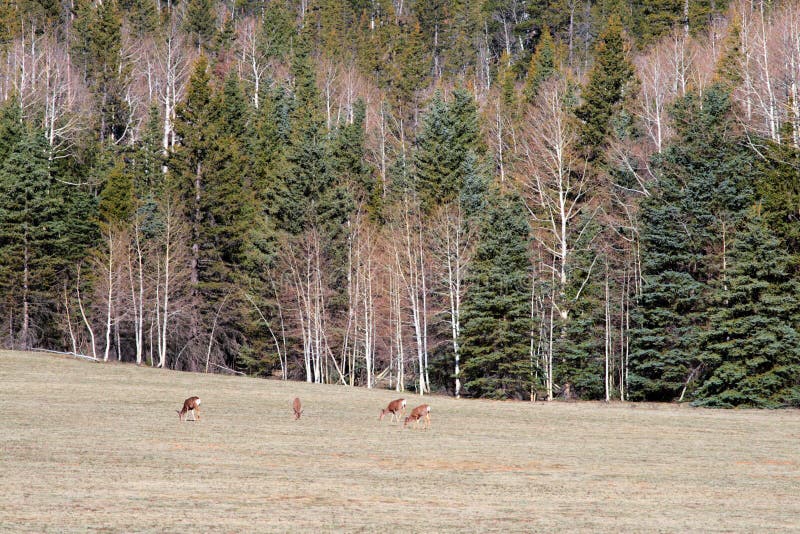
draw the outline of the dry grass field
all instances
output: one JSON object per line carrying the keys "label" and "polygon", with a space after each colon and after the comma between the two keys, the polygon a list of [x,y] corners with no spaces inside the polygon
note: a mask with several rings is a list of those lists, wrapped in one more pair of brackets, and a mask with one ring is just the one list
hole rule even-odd
{"label": "dry grass field", "polygon": [[[397,395],[390,392],[222,376],[181,373],[117,364],[104,365],[41,354],[0,351],[0,531],[319,532],[546,532],[560,530],[587,532],[756,532],[800,530],[800,411],[720,411],[693,409],[686,406],[583,403],[521,403],[425,398],[432,407],[432,429],[413,431],[377,418],[381,407]],[[179,423],[176,411],[187,396],[202,396],[201,421]],[[300,395],[306,411],[298,422],[292,418],[291,400]],[[408,395],[409,409],[421,400]]]}

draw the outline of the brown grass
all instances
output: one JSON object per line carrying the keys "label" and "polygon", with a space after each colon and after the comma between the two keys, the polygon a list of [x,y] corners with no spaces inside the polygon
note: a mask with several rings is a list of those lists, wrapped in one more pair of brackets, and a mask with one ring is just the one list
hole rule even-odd
{"label": "brown grass", "polygon": [[[255,532],[270,531],[457,532],[580,531],[590,532],[785,531],[800,529],[800,411],[715,411],[668,405],[577,403],[504,403],[431,397],[432,427],[429,431],[402,429],[402,424],[377,421],[381,408],[398,394],[391,392],[163,371],[124,365],[103,365],[39,354],[0,351],[0,531],[84,531]],[[176,411],[190,395],[200,395],[202,421],[179,423]],[[293,419],[291,403],[299,395],[305,411],[299,422]],[[407,394],[409,410],[423,401]]]}

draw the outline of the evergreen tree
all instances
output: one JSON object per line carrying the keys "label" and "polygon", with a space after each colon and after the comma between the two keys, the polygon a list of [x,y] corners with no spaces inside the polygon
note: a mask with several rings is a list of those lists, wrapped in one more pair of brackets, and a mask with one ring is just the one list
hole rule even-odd
{"label": "evergreen tree", "polygon": [[22,136],[24,131],[22,119],[22,110],[18,98],[13,94],[4,104],[0,105],[0,162],[5,161],[13,151],[17,143]]}
{"label": "evergreen tree", "polygon": [[134,194],[134,182],[121,159],[110,169],[100,196],[98,208],[101,219],[105,222],[110,224],[125,223],[129,221],[135,209]]}
{"label": "evergreen tree", "polygon": [[365,137],[364,124],[366,111],[364,102],[359,99],[354,106],[353,115],[353,122],[342,126],[337,133],[332,151],[333,170],[339,183],[346,186],[356,201],[363,203],[373,218],[378,218],[380,214],[381,191],[371,169],[365,161]]}
{"label": "evergreen tree", "polygon": [[757,195],[763,208],[762,217],[766,224],[780,241],[780,246],[792,256],[792,270],[796,273],[800,273],[800,151],[792,145],[792,124],[788,121],[784,127],[782,143],[764,140],[765,149],[761,152],[764,158],[759,161],[756,185]]}
{"label": "evergreen tree", "polygon": [[741,147],[741,138],[733,119],[729,95],[719,87],[710,87],[702,98],[692,93],[677,103],[673,112],[677,136],[656,162],[658,174],[657,186],[643,203],[641,213],[642,270],[644,286],[634,317],[637,327],[632,334],[630,386],[632,397],[654,400],[669,400],[680,396],[685,386],[694,384],[701,362],[701,340],[707,327],[711,288],[715,282],[724,278],[726,244],[744,211],[752,202],[752,155]]}
{"label": "evergreen tree", "polygon": [[463,184],[459,193],[459,204],[469,224],[473,221],[478,221],[483,217],[488,206],[487,201],[489,194],[489,187],[487,178],[487,174],[480,164],[477,157],[472,150],[467,155],[463,163],[462,168]]}
{"label": "evergreen tree", "polygon": [[684,0],[647,0],[649,1],[639,3],[637,12],[635,13],[636,21],[636,35],[643,44],[649,44],[666,34],[678,26],[684,23],[683,16]]}
{"label": "evergreen tree", "polygon": [[576,116],[582,121],[581,134],[581,142],[590,161],[601,156],[611,129],[612,119],[619,111],[624,100],[626,91],[634,75],[633,67],[628,57],[628,48],[623,35],[620,19],[615,15],[609,19],[605,29],[598,39],[595,49],[595,62],[589,74],[589,80],[582,94],[583,103],[575,111]]}
{"label": "evergreen tree", "polygon": [[151,34],[156,31],[159,25],[159,15],[156,3],[152,0],[122,0],[119,5],[125,12],[129,13],[128,19],[131,23],[132,29],[138,37],[143,37]]}
{"label": "evergreen tree", "polygon": [[454,130],[453,140],[457,151],[459,161],[463,162],[466,153],[471,150],[480,156],[487,150],[481,135],[477,106],[472,94],[462,88],[458,88],[453,91],[452,100],[448,108]]}
{"label": "evergreen tree", "polygon": [[216,32],[216,15],[212,0],[188,0],[185,17],[184,24],[185,31],[192,36],[194,46],[199,50],[203,47],[208,47]]}
{"label": "evergreen tree", "polygon": [[479,158],[485,149],[479,134],[479,130],[476,106],[470,94],[462,90],[456,90],[453,94],[453,100],[448,106],[439,93],[435,95],[423,120],[422,130],[416,140],[414,156],[414,171],[415,187],[424,210],[430,210],[436,205],[456,200],[463,186],[465,163],[470,154]]}
{"label": "evergreen tree", "polygon": [[529,392],[532,368],[529,355],[531,326],[530,311],[530,288],[528,244],[530,230],[524,205],[516,195],[502,194],[491,199],[467,282],[468,288],[464,299],[460,342],[463,362],[462,370],[465,390],[472,396],[496,398],[521,398]]}
{"label": "evergreen tree", "polygon": [[396,88],[394,92],[396,104],[401,104],[413,102],[416,94],[424,85],[426,78],[430,75],[432,68],[432,58],[425,46],[424,37],[419,23],[415,23],[402,28],[403,31],[396,56],[396,60],[399,65],[396,76],[391,85]]}
{"label": "evergreen tree", "polygon": [[[344,232],[343,225],[352,207],[352,198],[345,184],[336,182],[334,174],[334,162],[331,156],[332,139],[325,126],[320,96],[309,54],[309,43],[304,35],[296,47],[292,67],[295,83],[292,106],[289,114],[290,130],[286,149],[285,168],[281,170],[283,199],[278,217],[279,227],[296,235],[312,227],[323,231],[333,244]],[[334,249],[332,253],[339,255],[342,250]]]}
{"label": "evergreen tree", "polygon": [[416,145],[414,155],[415,188],[419,195],[423,209],[429,210],[439,202],[448,201],[459,190],[457,173],[459,164],[457,156],[454,150],[454,127],[446,104],[442,98],[441,94],[437,92],[432,101],[423,119],[422,130],[416,140]]}
{"label": "evergreen tree", "polygon": [[125,80],[130,69],[122,63],[122,17],[116,0],[99,3],[95,8],[89,1],[78,3],[78,16],[75,22],[76,41],[73,48],[83,67],[88,84],[94,92],[100,114],[99,134],[101,140],[110,139],[118,142],[125,133],[130,110],[123,93]]}
{"label": "evergreen tree", "polygon": [[526,101],[532,103],[543,82],[555,74],[557,69],[555,44],[551,35],[548,29],[544,28],[541,38],[540,38],[535,52],[531,58],[523,91]]}
{"label": "evergreen tree", "polygon": [[168,162],[170,173],[168,180],[169,189],[178,192],[184,202],[187,220],[190,221],[192,248],[191,282],[196,286],[199,281],[200,247],[202,226],[203,179],[205,171],[205,165],[212,143],[211,112],[210,108],[211,98],[211,90],[209,85],[208,64],[205,57],[201,56],[198,60],[189,81],[185,100],[177,106],[174,130],[179,141],[171,154]]}
{"label": "evergreen tree", "polygon": [[51,177],[49,170],[48,146],[41,131],[29,125],[23,125],[17,130],[19,137],[0,164],[0,291],[4,296],[5,304],[15,310],[9,316],[17,347],[30,348],[39,342],[43,333],[48,333],[54,309],[50,300],[57,297],[52,288],[60,286],[57,282],[60,273],[74,256],[70,248],[77,246],[68,240],[73,237],[73,226],[68,219],[70,195],[65,194],[64,187]]}
{"label": "evergreen tree", "polygon": [[254,190],[264,216],[277,223],[288,211],[289,196],[287,186],[289,140],[291,132],[290,116],[292,109],[292,101],[290,96],[281,86],[274,89],[266,89],[261,99],[262,103],[254,119],[254,132],[252,140],[251,153],[254,175]]}
{"label": "evergreen tree", "polygon": [[742,79],[742,69],[741,64],[742,60],[741,41],[741,21],[737,15],[730,25],[728,34],[723,45],[723,52],[716,66],[715,79],[721,85],[732,91],[738,86]]}
{"label": "evergreen tree", "polygon": [[797,330],[799,306],[800,285],[788,270],[789,257],[759,217],[748,220],[732,244],[729,258],[731,267],[725,280],[718,284],[714,298],[716,310],[711,317],[711,327],[704,339],[702,363],[706,370],[706,377],[696,395],[698,405],[725,407],[741,406],[776,407],[788,404],[800,407],[800,334]]}
{"label": "evergreen tree", "polygon": [[293,20],[293,14],[288,8],[285,2],[272,2],[269,6],[269,16],[264,16],[261,28],[258,37],[258,45],[260,52],[268,58],[273,58],[281,60],[285,59],[289,54],[296,40],[295,30]]}

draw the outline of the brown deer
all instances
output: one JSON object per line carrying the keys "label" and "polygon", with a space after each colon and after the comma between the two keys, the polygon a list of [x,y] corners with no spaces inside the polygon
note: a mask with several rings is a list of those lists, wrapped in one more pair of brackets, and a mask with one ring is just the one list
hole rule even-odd
{"label": "brown deer", "polygon": [[392,414],[391,422],[394,422],[395,420],[400,421],[400,417],[404,414],[406,406],[406,400],[402,398],[391,401],[386,408],[381,410],[381,413],[378,420],[382,420],[387,412]]}
{"label": "brown deer", "polygon": [[294,416],[295,420],[298,420],[303,412],[301,404],[299,397],[296,397],[293,402],[293,406]]}
{"label": "brown deer", "polygon": [[414,421],[414,427],[418,429],[419,420],[423,418],[425,423],[423,429],[427,430],[430,426],[430,413],[431,409],[429,405],[423,404],[414,408],[409,416],[405,418],[404,423],[404,429],[410,421]]}
{"label": "brown deer", "polygon": [[179,420],[183,421],[184,416],[186,416],[188,421],[188,412],[191,411],[193,416],[193,420],[200,420],[199,407],[201,403],[201,399],[196,396],[192,396],[184,401],[182,409],[177,411],[179,415]]}

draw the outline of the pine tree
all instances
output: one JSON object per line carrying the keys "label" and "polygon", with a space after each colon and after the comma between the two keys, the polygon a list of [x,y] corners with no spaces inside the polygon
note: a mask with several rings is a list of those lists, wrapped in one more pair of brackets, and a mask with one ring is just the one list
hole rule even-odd
{"label": "pine tree", "polygon": [[738,86],[742,79],[742,69],[741,64],[742,60],[741,41],[741,22],[739,16],[736,16],[729,26],[729,32],[723,44],[723,52],[716,66],[715,78],[716,82],[724,86],[731,92]]}
{"label": "pine tree", "polygon": [[462,352],[464,387],[470,396],[497,398],[521,398],[529,391],[531,372],[529,355],[531,326],[530,317],[530,288],[528,244],[530,230],[522,201],[515,195],[504,194],[492,197],[480,235],[480,239],[468,278],[468,287],[464,300],[460,343]]}
{"label": "pine tree", "polygon": [[557,72],[555,43],[548,29],[544,28],[542,35],[537,45],[536,50],[531,58],[523,91],[525,98],[528,103],[532,103],[538,93],[539,89],[544,82]]}
{"label": "pine tree", "polygon": [[186,32],[192,36],[194,46],[199,50],[203,47],[208,47],[216,31],[216,16],[212,0],[189,0],[187,5],[184,24]]}
{"label": "pine tree", "polygon": [[703,384],[697,392],[695,404],[706,406],[730,407],[737,406],[776,407],[787,405],[800,406],[800,333],[797,329],[800,306],[800,285],[788,269],[790,257],[759,218],[755,217],[746,222],[734,241],[730,251],[730,269],[724,283],[718,284],[714,298],[716,310],[712,316],[710,329],[704,338],[702,363],[706,368]]}
{"label": "pine tree", "polygon": [[15,310],[11,323],[17,347],[29,348],[39,341],[39,334],[47,331],[53,309],[48,301],[54,296],[53,288],[58,286],[58,276],[72,256],[68,239],[72,236],[68,215],[69,196],[64,194],[63,187],[50,176],[48,158],[48,147],[42,132],[26,124],[18,130],[20,136],[0,165],[0,290],[9,306]]}
{"label": "pine tree", "polygon": [[620,19],[615,15],[609,19],[605,29],[598,39],[595,49],[595,62],[589,74],[589,80],[582,94],[583,103],[575,111],[576,116],[582,121],[581,134],[581,142],[590,161],[600,157],[611,129],[612,118],[619,112],[629,85],[634,75],[633,67],[628,57],[628,46],[623,35]]}
{"label": "pine tree", "polygon": [[105,223],[116,224],[125,223],[129,221],[135,209],[134,182],[121,159],[110,169],[100,196],[98,209],[101,218]]}
{"label": "pine tree", "polygon": [[465,161],[470,153],[479,159],[485,148],[479,134],[479,130],[476,106],[470,94],[462,90],[456,90],[453,94],[453,100],[448,106],[439,93],[435,95],[423,120],[422,130],[417,137],[414,155],[414,172],[415,188],[419,196],[424,210],[430,210],[436,205],[456,200],[463,186]]}
{"label": "pine tree", "polygon": [[130,68],[122,63],[122,17],[116,0],[99,3],[95,8],[90,2],[82,2],[78,4],[78,15],[75,26],[76,41],[73,48],[83,67],[88,84],[95,94],[100,114],[100,122],[99,131],[101,140],[110,139],[118,142],[125,133],[130,110],[123,93],[125,79]]}
{"label": "pine tree", "polygon": [[312,225],[320,222],[317,216],[321,213],[323,197],[331,187],[332,179],[327,153],[328,149],[328,138],[321,110],[321,100],[310,58],[310,42],[303,36],[296,47],[292,65],[292,71],[295,80],[293,108],[290,116],[291,130],[287,152],[288,169],[284,176],[287,194],[283,212],[280,216],[282,226],[293,233],[298,233]]}
{"label": "pine tree", "polygon": [[379,218],[381,206],[381,191],[371,169],[365,161],[365,137],[364,124],[366,111],[364,102],[359,99],[354,106],[352,123],[346,124],[340,127],[335,139],[332,154],[333,171],[338,183],[346,186],[356,202],[363,203],[370,214],[373,218]]}
{"label": "pine tree", "polygon": [[281,60],[285,59],[289,54],[296,41],[295,30],[293,20],[293,13],[289,10],[284,2],[272,2],[269,6],[269,16],[264,16],[261,28],[258,37],[258,45],[260,52],[268,58],[273,58]]}
{"label": "pine tree", "polygon": [[781,245],[793,258],[793,268],[796,273],[800,272],[800,166],[800,150],[794,147],[792,141],[792,124],[788,121],[784,127],[782,143],[777,143],[767,140],[763,141],[765,148],[762,152],[763,158],[759,161],[756,185],[757,195],[763,208],[762,217],[774,234],[780,241]]}
{"label": "pine tree", "polygon": [[254,133],[250,150],[253,163],[254,181],[254,190],[264,215],[277,224],[284,215],[289,212],[289,195],[287,186],[288,162],[288,149],[291,130],[290,117],[292,106],[291,96],[280,86],[273,89],[266,89],[261,99],[262,103],[254,119]]}
{"label": "pine tree", "polygon": [[714,283],[725,277],[725,250],[738,221],[753,200],[751,187],[753,167],[752,156],[740,146],[741,138],[733,119],[729,95],[717,85],[708,89],[702,98],[692,93],[677,103],[673,112],[677,133],[676,138],[655,163],[658,174],[657,186],[643,203],[641,213],[642,271],[644,279],[644,289],[635,312],[636,328],[632,334],[630,386],[632,397],[654,400],[669,400],[682,396],[685,387],[694,386],[701,366],[701,340],[708,325],[711,291]]}

